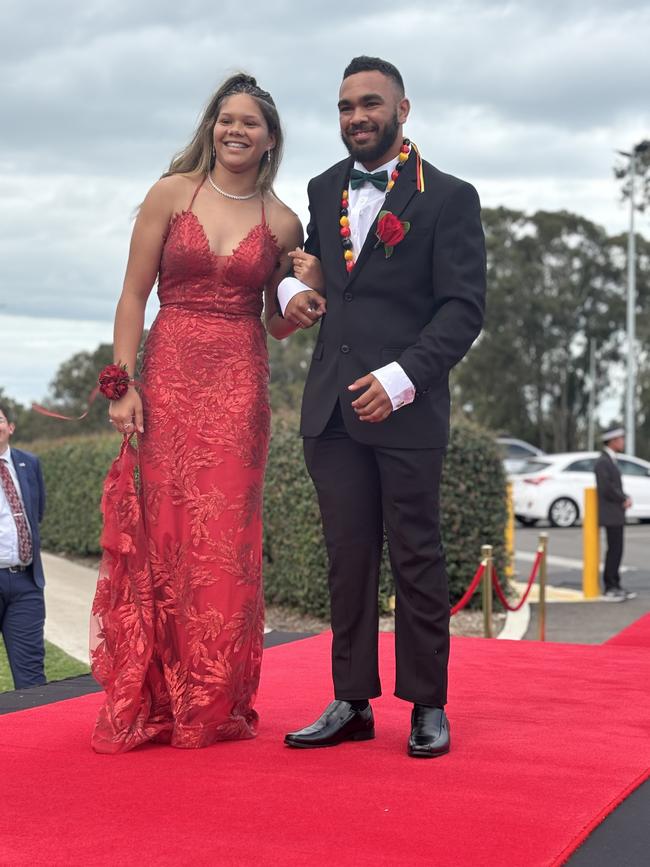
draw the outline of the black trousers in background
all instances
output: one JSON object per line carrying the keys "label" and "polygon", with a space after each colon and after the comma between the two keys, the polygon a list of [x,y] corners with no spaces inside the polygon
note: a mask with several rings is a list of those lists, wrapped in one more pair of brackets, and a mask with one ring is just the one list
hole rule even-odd
{"label": "black trousers in background", "polygon": [[604,591],[620,587],[620,577],[619,570],[622,559],[623,552],[624,532],[624,526],[605,526],[607,545],[607,549],[604,566],[603,577]]}
{"label": "black trousers in background", "polygon": [[396,449],[362,445],[347,434],[338,403],[326,429],[319,437],[304,439],[305,461],[318,495],[329,562],[329,582],[333,637],[332,664],[335,698],[346,700],[363,700],[381,695],[378,665],[378,582],[385,525],[396,591],[395,632],[396,660],[395,695],[405,700],[438,707],[446,704],[450,612],[447,575],[440,535],[439,494],[444,449]]}

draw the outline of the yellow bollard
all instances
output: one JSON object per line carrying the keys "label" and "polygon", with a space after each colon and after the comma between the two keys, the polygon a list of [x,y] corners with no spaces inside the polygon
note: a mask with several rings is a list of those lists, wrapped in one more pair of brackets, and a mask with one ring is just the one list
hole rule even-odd
{"label": "yellow bollard", "polygon": [[505,573],[506,578],[511,579],[514,574],[514,531],[515,533],[514,520],[513,485],[510,481],[507,485],[507,519],[505,531],[506,564]]}
{"label": "yellow bollard", "polygon": [[482,558],[485,563],[485,571],[483,577],[482,595],[484,628],[484,637],[488,638],[492,638],[492,599],[493,547],[490,545],[484,545],[481,550]]}
{"label": "yellow bollard", "polygon": [[597,492],[596,488],[586,488],[584,494],[583,535],[583,593],[585,598],[592,599],[600,596],[599,579],[599,544],[598,507]]}
{"label": "yellow bollard", "polygon": [[547,573],[548,533],[541,533],[539,537],[539,544],[538,549],[542,554],[542,558],[540,563],[539,580],[539,641],[545,641],[546,613],[546,595]]}

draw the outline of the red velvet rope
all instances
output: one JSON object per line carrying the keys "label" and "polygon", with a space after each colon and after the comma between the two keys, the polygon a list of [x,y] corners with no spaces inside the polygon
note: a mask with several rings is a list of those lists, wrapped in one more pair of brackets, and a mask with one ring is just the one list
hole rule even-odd
{"label": "red velvet rope", "polygon": [[494,569],[492,573],[492,582],[498,598],[503,606],[508,610],[513,612],[517,611],[524,605],[536,578],[540,563],[543,555],[542,551],[538,551],[525,591],[522,597],[516,605],[510,605],[500,585],[498,577]]}
{"label": "red velvet rope", "polygon": [[451,608],[451,616],[455,615],[467,605],[473,595],[481,580],[485,570],[485,562],[482,562],[479,567],[470,585],[461,599]]}

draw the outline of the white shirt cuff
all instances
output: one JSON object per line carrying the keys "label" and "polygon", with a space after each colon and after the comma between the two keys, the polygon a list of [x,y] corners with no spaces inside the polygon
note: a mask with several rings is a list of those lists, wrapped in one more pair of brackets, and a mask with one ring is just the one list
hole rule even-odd
{"label": "white shirt cuff", "polygon": [[393,411],[413,402],[415,398],[415,387],[398,362],[394,361],[383,367],[372,372],[387,393],[392,403]]}
{"label": "white shirt cuff", "polygon": [[286,277],[278,284],[277,294],[278,302],[284,317],[286,308],[290,300],[297,294],[303,291],[310,290],[310,287],[303,283],[295,277]]}

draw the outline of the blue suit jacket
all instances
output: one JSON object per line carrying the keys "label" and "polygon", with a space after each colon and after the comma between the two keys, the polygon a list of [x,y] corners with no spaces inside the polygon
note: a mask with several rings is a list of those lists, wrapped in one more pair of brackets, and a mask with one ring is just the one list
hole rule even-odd
{"label": "blue suit jacket", "polygon": [[10,446],[10,452],[19,482],[23,500],[32,535],[33,549],[33,578],[36,585],[41,588],[45,587],[45,582],[40,549],[40,523],[44,515],[45,503],[45,490],[41,467],[39,460],[35,455]]}

